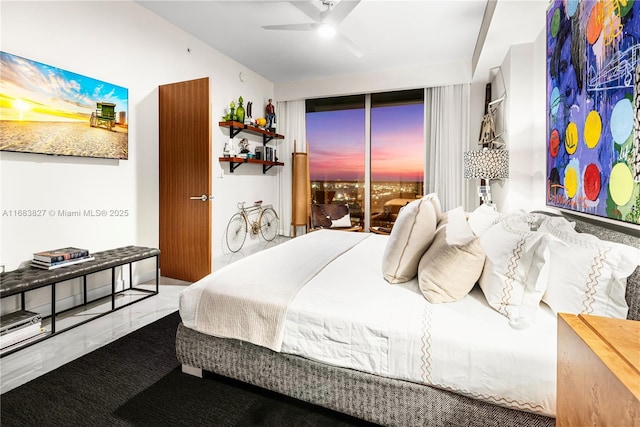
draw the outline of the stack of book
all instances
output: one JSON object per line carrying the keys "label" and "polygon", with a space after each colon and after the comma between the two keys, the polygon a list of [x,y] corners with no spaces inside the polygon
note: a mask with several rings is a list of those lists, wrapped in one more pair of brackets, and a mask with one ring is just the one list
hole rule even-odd
{"label": "stack of book", "polygon": [[0,350],[4,350],[8,347],[19,344],[21,345],[33,340],[38,339],[47,332],[41,325],[42,317],[37,313],[21,310],[0,317]]}
{"label": "stack of book", "polygon": [[90,255],[88,250],[72,247],[68,247],[47,251],[34,253],[31,265],[33,267],[50,270],[84,262],[96,259]]}

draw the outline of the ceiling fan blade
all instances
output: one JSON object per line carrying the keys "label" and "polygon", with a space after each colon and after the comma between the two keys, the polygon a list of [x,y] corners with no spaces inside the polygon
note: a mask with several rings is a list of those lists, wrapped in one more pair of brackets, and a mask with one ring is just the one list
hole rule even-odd
{"label": "ceiling fan blade", "polygon": [[262,26],[263,29],[270,30],[281,30],[304,31],[312,31],[317,28],[317,24],[307,23],[301,24],[292,24],[276,25]]}
{"label": "ceiling fan blade", "polygon": [[317,22],[320,21],[320,17],[321,13],[310,1],[289,1],[290,4],[295,7],[306,15],[313,20]]}
{"label": "ceiling fan blade", "polygon": [[360,0],[340,0],[337,4],[333,9],[330,9],[320,13],[320,22],[331,24],[337,27],[347,16],[360,2]]}
{"label": "ceiling fan blade", "polygon": [[364,56],[364,52],[362,51],[358,45],[349,38],[340,33],[340,34],[337,35],[337,39],[350,51],[358,58],[360,58]]}

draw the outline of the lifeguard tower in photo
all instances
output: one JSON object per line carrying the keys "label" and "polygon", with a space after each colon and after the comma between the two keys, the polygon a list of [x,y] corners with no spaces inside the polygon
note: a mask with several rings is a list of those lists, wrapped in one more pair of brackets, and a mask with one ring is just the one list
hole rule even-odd
{"label": "lifeguard tower in photo", "polygon": [[112,130],[115,126],[116,122],[115,117],[115,108],[116,104],[112,103],[97,103],[96,111],[91,113],[90,124],[91,127],[96,127],[100,126],[105,127],[109,130]]}

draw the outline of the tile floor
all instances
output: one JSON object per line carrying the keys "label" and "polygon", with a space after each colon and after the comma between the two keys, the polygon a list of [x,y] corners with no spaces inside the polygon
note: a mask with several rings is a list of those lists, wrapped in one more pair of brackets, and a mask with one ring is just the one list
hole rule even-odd
{"label": "tile floor", "polygon": [[[46,373],[150,323],[178,310],[178,294],[189,283],[161,277],[160,282],[159,294],[123,308],[16,352],[0,358],[0,393],[4,393]],[[278,238],[271,242],[262,242],[249,246],[234,254],[228,254],[215,258],[213,262],[214,271],[218,268],[241,258],[288,240],[287,238]],[[153,288],[156,284],[139,286]]]}

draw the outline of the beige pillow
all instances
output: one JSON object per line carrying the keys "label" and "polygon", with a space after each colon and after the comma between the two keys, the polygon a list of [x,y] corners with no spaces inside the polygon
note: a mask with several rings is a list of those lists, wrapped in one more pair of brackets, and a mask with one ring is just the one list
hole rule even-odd
{"label": "beige pillow", "polygon": [[462,298],[469,293],[481,275],[485,260],[485,254],[478,237],[476,237],[466,220],[465,212],[461,206],[443,214],[438,224],[434,240],[419,262],[418,272],[419,286],[422,293],[427,300],[432,303],[454,302]]}
{"label": "beige pillow", "polygon": [[382,266],[384,279],[391,283],[401,283],[409,281],[416,276],[420,259],[433,240],[438,219],[441,214],[439,201],[436,194],[432,193],[410,203],[401,209],[392,230],[383,255]]}

